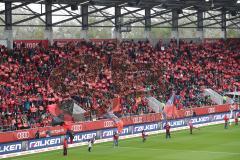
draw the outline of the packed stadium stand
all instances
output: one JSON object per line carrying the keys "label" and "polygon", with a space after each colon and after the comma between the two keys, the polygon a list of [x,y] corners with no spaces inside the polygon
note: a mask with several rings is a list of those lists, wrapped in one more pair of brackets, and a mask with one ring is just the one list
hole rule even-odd
{"label": "packed stadium stand", "polygon": [[[191,42],[180,41],[180,47],[178,48],[175,40],[173,38],[168,44],[164,44],[160,39],[156,46],[147,41],[127,41],[117,44],[113,42],[102,43],[82,42],[77,44],[69,43],[63,47],[59,47],[57,43],[47,49],[40,44],[35,48],[29,49],[23,44],[19,47],[9,50],[2,46],[0,53],[0,82],[1,86],[0,91],[1,100],[0,105],[0,129],[4,131],[52,125],[52,117],[47,108],[48,105],[59,103],[64,100],[72,98],[76,100],[80,106],[90,106],[88,112],[101,112],[101,108],[111,103],[107,100],[116,97],[116,93],[121,93],[121,106],[119,111],[122,115],[137,114],[141,114],[153,112],[148,106],[145,97],[152,96],[160,101],[165,103],[174,90],[176,94],[175,104],[179,110],[190,107],[196,107],[214,104],[208,97],[203,96],[203,89],[210,88],[221,94],[231,91],[240,90],[239,78],[240,72],[239,61],[240,44],[238,40],[228,40],[230,41],[219,40],[212,43],[206,43],[198,44]],[[83,59],[87,55],[91,55],[90,59],[86,58],[82,67],[73,68],[74,60]],[[88,91],[79,91],[78,87],[85,85],[99,92],[93,94]],[[136,73],[126,74],[126,66],[133,70],[136,64],[145,64],[136,69]],[[125,63],[114,73],[117,68],[113,65],[118,64]],[[149,72],[144,68],[146,64],[150,64]],[[128,80],[116,80],[116,77],[122,77]],[[141,80],[135,79],[141,74]],[[69,70],[76,69],[69,73],[65,73]],[[85,79],[88,83],[87,85],[82,79]],[[71,87],[66,89],[66,84]],[[140,101],[136,99],[142,97]]]}

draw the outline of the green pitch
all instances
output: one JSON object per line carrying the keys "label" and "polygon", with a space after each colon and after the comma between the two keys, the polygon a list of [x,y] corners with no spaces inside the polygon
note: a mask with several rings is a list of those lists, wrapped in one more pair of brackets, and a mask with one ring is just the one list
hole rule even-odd
{"label": "green pitch", "polygon": [[112,147],[112,142],[103,143],[99,144],[95,144],[91,153],[87,152],[87,146],[83,146],[69,149],[67,158],[62,156],[62,150],[60,150],[31,155],[29,155],[7,159],[8,160],[12,159],[17,160],[240,160],[240,126],[230,126],[227,130],[223,129],[223,125],[219,125],[215,126],[212,126],[201,128],[201,130],[194,130],[193,135],[190,135],[188,130],[184,130],[172,133],[172,138],[167,140],[165,138],[165,134],[154,135],[147,137],[147,141],[143,143],[141,138],[136,138],[124,140],[119,140],[119,147],[115,148]]}

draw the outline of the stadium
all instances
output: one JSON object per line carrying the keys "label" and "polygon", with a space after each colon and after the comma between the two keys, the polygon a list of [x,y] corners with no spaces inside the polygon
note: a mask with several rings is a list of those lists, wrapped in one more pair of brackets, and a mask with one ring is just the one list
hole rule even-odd
{"label": "stadium", "polygon": [[240,154],[239,149],[240,145],[239,140],[240,127],[238,123],[240,114],[240,0],[0,0],[0,159],[9,160],[120,160],[130,159],[135,160],[216,160],[239,160]]}

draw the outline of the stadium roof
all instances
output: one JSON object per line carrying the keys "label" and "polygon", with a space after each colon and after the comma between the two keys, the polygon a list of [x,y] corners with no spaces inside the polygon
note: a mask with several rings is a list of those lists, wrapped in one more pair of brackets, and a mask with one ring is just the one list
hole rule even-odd
{"label": "stadium roof", "polygon": [[[236,29],[240,29],[240,0],[3,0],[0,2],[5,4],[4,10],[0,10],[0,23],[2,20],[3,24],[2,26],[8,27],[15,26],[26,26],[25,22],[38,18],[43,22],[43,25],[38,25],[32,24],[32,26],[51,27],[67,27],[65,23],[74,20],[79,22],[77,26],[86,29],[89,27],[99,27],[99,25],[103,27],[112,27],[121,28],[130,26],[137,27],[135,23],[142,23],[140,27],[151,28],[165,28],[169,27],[176,28],[215,28],[224,29],[229,28]],[[52,18],[57,12],[63,10],[67,12],[65,16],[71,17],[63,20],[60,19],[58,22],[53,22]],[[28,4],[44,4],[46,9],[42,8],[40,13],[36,11]],[[97,13],[101,18],[90,24],[88,22],[88,16],[96,16]],[[13,12],[12,11],[19,8],[26,10],[31,13],[26,14]],[[26,17],[18,21],[13,21],[12,17],[17,15],[26,15]],[[104,26],[103,22],[107,21],[111,21],[112,26]],[[120,18],[124,17],[130,17],[129,21],[122,22]],[[78,10],[79,6],[81,6],[81,14],[74,12],[74,10]],[[189,21],[183,24],[177,22],[182,19]],[[156,23],[150,20],[158,17],[159,22]],[[206,25],[203,21],[212,21]],[[105,11],[111,7],[111,12]],[[130,6],[132,10],[127,9]],[[124,9],[124,13],[120,11]],[[194,16],[197,18],[189,18]],[[188,10],[188,13],[183,11]]]}
{"label": "stadium roof", "polygon": [[[127,1],[121,0],[89,0],[89,2],[89,3],[97,5],[110,6],[114,5],[115,4],[120,4],[120,5],[124,3],[126,6],[133,7],[152,7],[156,6],[169,9],[172,8],[183,8],[191,6],[193,6],[204,9],[210,9],[212,6],[212,2],[214,5],[214,7],[222,7],[228,9],[240,10],[240,3],[236,3],[239,1],[237,0],[125,0]],[[88,1],[88,0],[52,0],[52,3],[57,4],[79,4]],[[3,2],[15,2],[34,3],[42,3],[45,1],[43,0],[38,1],[34,0],[3,0]]]}
{"label": "stadium roof", "polygon": [[[215,7],[221,7],[239,10],[240,5],[236,2],[239,0],[124,0],[91,0],[88,2],[98,5],[104,5],[104,6],[108,5],[110,6],[114,4],[119,4],[126,3],[126,6],[135,7],[152,7],[157,6],[165,8],[184,8],[190,6],[194,6],[205,9],[209,9],[212,5],[212,3],[213,3]],[[89,0],[52,0],[52,3],[59,4],[80,4],[80,3],[88,1]],[[37,1],[35,0],[3,0],[3,2],[18,2],[37,3],[41,3],[45,1],[43,0]]]}

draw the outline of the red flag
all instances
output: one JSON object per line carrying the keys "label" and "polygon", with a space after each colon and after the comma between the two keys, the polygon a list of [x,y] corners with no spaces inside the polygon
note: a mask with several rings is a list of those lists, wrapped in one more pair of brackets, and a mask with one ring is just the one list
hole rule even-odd
{"label": "red flag", "polygon": [[62,112],[59,108],[57,104],[50,104],[52,105],[48,105],[47,108],[50,113],[54,116],[59,116]]}
{"label": "red flag", "polygon": [[48,106],[47,108],[50,113],[54,116],[59,117],[57,116],[61,115],[63,116],[62,120],[65,122],[69,123],[73,122],[73,118],[69,113],[65,112],[59,108],[57,104],[51,104],[53,105],[48,105]]}
{"label": "red flag", "polygon": [[115,98],[113,100],[113,106],[112,110],[113,112],[117,112],[121,111],[121,98],[119,97]]}
{"label": "red flag", "polygon": [[174,104],[175,94],[173,94],[167,102],[164,108],[164,111],[167,117],[167,118],[171,118],[178,117],[178,115],[176,107]]}
{"label": "red flag", "polygon": [[72,128],[72,124],[67,122],[64,122],[63,126],[65,130],[71,130]]}
{"label": "red flag", "polygon": [[97,100],[94,96],[93,101],[93,107],[92,105],[93,109],[95,109],[96,110],[99,106],[97,102]]}
{"label": "red flag", "polygon": [[120,120],[115,124],[117,125],[118,133],[121,133],[123,129],[123,122],[124,121]]}

